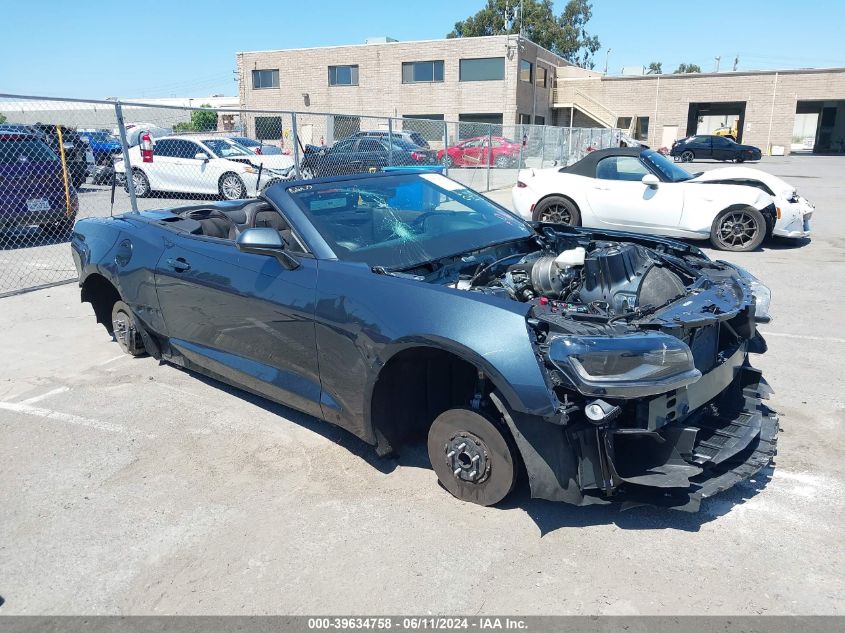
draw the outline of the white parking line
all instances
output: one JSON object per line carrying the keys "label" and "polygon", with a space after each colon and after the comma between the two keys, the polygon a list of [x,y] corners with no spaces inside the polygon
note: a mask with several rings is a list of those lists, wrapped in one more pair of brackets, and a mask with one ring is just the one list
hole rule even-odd
{"label": "white parking line", "polygon": [[69,391],[69,387],[62,386],[39,395],[29,398],[25,400],[21,401],[21,404],[33,404],[40,401],[48,398],[55,395]]}
{"label": "white parking line", "polygon": [[130,356],[126,354],[122,354],[96,364],[95,367],[100,367],[111,363],[124,358],[129,358]]}
{"label": "white parking line", "polygon": [[103,431],[115,433],[125,433],[126,429],[121,426],[84,417],[29,405],[24,402],[0,402],[0,410],[6,410],[39,417],[55,421],[92,428]]}
{"label": "white parking line", "polygon": [[796,339],[801,340],[807,340],[840,343],[845,343],[845,338],[822,337],[816,336],[792,334],[775,332],[761,331],[764,337],[770,336]]}

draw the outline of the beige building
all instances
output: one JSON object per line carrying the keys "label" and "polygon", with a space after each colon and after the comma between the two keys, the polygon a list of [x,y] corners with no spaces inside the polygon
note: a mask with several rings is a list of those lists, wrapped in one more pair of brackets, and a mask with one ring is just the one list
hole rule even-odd
{"label": "beige building", "polygon": [[347,113],[359,116],[405,117],[512,125],[518,123],[549,124],[552,116],[552,97],[556,68],[570,65],[564,59],[518,36],[502,36],[405,42],[376,37],[361,45],[237,53],[237,67],[240,78],[240,98],[243,108],[323,113]]}
{"label": "beige building", "polygon": [[568,125],[570,120],[577,126],[597,123],[621,128],[654,147],[669,146],[675,139],[698,133],[709,133],[722,126],[733,132],[739,141],[760,147],[765,152],[772,147],[777,152],[804,149],[826,152],[845,152],[845,68],[627,76],[603,76],[598,73],[570,67],[558,71],[553,101],[557,124]]}
{"label": "beige building", "polygon": [[[386,121],[367,121],[361,117],[393,117],[501,124],[507,127],[522,123],[584,127],[618,127],[654,147],[670,146],[673,140],[692,134],[712,132],[720,127],[740,141],[779,153],[799,149],[832,152],[845,151],[845,69],[764,71],[631,76],[606,76],[577,66],[517,35],[401,42],[379,37],[360,45],[237,53],[237,65],[240,81],[240,104],[244,109],[296,111],[315,114],[298,115],[301,136],[308,142],[329,142],[356,130],[387,126]],[[289,116],[244,116],[247,132],[269,139],[289,139]],[[437,125],[420,122],[417,127],[431,138],[443,137]],[[402,130],[416,129],[413,124],[403,123]],[[342,113],[349,117],[328,116],[320,113]]]}

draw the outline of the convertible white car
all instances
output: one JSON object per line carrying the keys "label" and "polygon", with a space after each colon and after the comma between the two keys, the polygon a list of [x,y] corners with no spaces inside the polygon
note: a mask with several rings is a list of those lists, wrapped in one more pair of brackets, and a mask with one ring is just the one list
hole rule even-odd
{"label": "convertible white car", "polygon": [[797,189],[779,177],[760,170],[746,167],[728,167],[711,170],[695,176],[693,181],[710,183],[739,185],[755,187],[770,195],[776,203],[777,219],[772,235],[788,238],[805,238],[810,236],[810,219],[815,208],[811,203],[797,193]]}
{"label": "convertible white car", "polygon": [[[144,162],[138,145],[128,150],[136,196],[143,197],[154,191],[198,194],[217,194],[225,199],[240,199],[256,195],[272,184],[293,177],[293,160],[287,155],[258,155],[229,139],[215,136],[186,135],[162,137],[154,140],[152,162]],[[115,173],[125,176],[125,167],[122,159],[114,163]]]}
{"label": "convertible white car", "polygon": [[690,174],[654,150],[638,147],[605,149],[592,152],[575,164],[562,168],[521,170],[512,192],[514,208],[526,219],[695,239],[709,239],[716,249],[733,251],[755,250],[774,229],[777,211],[772,197],[758,188],[698,181]]}

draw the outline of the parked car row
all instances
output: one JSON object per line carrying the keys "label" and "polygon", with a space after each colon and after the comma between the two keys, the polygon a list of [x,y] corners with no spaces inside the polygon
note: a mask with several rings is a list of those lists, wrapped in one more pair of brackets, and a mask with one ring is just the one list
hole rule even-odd
{"label": "parked car row", "polygon": [[752,251],[773,235],[790,238],[801,238],[810,236],[810,219],[815,208],[790,185],[777,177],[749,168],[715,169],[703,174],[691,174],[656,151],[638,148],[614,148],[595,151],[569,167],[521,170],[512,192],[514,208],[525,218],[536,221],[599,228],[625,230],[664,236],[709,240],[714,248],[731,251]]}

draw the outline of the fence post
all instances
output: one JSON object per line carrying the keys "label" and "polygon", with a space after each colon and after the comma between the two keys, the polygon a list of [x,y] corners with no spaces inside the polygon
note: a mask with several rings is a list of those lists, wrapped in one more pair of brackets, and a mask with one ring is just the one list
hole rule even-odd
{"label": "fence post", "polygon": [[493,125],[491,123],[488,129],[487,150],[487,168],[486,189],[485,191],[489,192],[491,188],[491,162],[493,158],[492,133],[493,129]]}
{"label": "fence post", "polygon": [[388,152],[388,166],[392,166],[393,162],[393,139],[392,118],[388,117],[388,137],[389,141]]}
{"label": "fence post", "polygon": [[294,166],[297,180],[301,180],[300,165],[299,143],[297,121],[295,112],[291,112],[294,153]]}
{"label": "fence post", "polygon": [[132,167],[129,158],[128,149],[128,144],[122,109],[119,101],[116,101],[114,105],[116,118],[118,125],[121,142],[121,146],[124,164],[124,170],[132,211],[138,213],[137,201],[135,193],[134,180],[132,172]]}
{"label": "fence post", "polygon": [[449,156],[448,149],[448,122],[444,121],[443,135],[444,151],[444,159],[443,157],[444,164],[444,173],[448,176],[449,171],[447,157]]}

